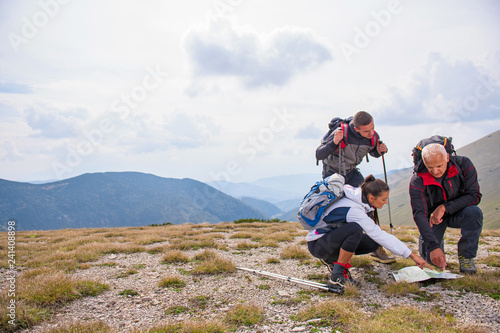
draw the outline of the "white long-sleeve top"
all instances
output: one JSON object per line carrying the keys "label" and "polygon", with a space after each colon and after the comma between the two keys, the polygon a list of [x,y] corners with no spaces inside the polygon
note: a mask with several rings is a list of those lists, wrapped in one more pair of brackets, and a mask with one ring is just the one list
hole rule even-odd
{"label": "white long-sleeve top", "polygon": [[[344,185],[344,197],[335,203],[326,210],[324,216],[326,216],[332,212],[335,214],[335,222],[340,222],[355,223],[359,224],[367,235],[373,240],[396,255],[408,258],[412,251],[402,242],[396,237],[382,230],[367,214],[374,209],[368,204],[362,202],[362,193],[361,188],[353,187],[349,185]],[[312,230],[306,237],[306,241],[312,241],[320,238],[325,235]],[[336,232],[334,230],[329,232]]]}

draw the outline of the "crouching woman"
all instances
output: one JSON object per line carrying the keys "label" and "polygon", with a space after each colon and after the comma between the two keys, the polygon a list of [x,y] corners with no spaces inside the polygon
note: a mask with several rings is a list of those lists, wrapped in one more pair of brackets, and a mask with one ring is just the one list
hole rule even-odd
{"label": "crouching woman", "polygon": [[382,208],[388,202],[389,188],[386,183],[369,175],[360,188],[344,185],[344,197],[326,209],[323,220],[329,227],[310,231],[306,237],[310,254],[328,264],[332,271],[330,283],[343,286],[349,282],[357,284],[352,278],[349,272],[351,258],[354,254],[358,255],[371,253],[381,246],[395,254],[406,258],[410,257],[421,269],[425,266],[430,268],[426,261],[416,254],[396,237],[382,230],[369,216],[374,210]]}

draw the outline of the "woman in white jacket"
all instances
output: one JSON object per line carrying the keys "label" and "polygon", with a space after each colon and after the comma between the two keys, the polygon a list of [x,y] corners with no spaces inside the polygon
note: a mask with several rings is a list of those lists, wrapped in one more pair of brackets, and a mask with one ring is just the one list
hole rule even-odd
{"label": "woman in white jacket", "polygon": [[355,254],[367,254],[376,250],[380,245],[395,254],[406,258],[410,257],[420,268],[430,267],[425,260],[416,254],[396,237],[383,231],[369,216],[374,209],[381,208],[388,202],[389,188],[386,183],[369,175],[360,188],[344,185],[344,197],[325,210],[324,219],[329,227],[310,231],[306,237],[310,253],[315,257],[323,260],[332,267],[332,272],[330,283],[344,286],[348,282],[355,283],[349,272],[351,257]]}

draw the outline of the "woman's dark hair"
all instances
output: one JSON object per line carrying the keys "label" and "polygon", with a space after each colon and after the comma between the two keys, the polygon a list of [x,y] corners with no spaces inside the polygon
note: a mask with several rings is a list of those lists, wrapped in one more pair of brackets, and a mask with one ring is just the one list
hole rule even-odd
{"label": "woman's dark hair", "polygon": [[[362,185],[361,184],[362,193],[367,199],[369,194],[375,197],[379,196],[384,192],[389,191],[389,187],[383,180],[377,179],[371,174],[366,177]],[[374,213],[372,218],[377,225],[379,225],[379,221],[377,209],[375,207]]]}
{"label": "woman's dark hair", "polygon": [[389,186],[383,181],[379,179],[377,179],[372,175],[370,173],[370,175],[366,177],[361,187],[363,195],[367,198],[369,194],[375,197],[381,196],[380,195],[384,192],[389,191]]}

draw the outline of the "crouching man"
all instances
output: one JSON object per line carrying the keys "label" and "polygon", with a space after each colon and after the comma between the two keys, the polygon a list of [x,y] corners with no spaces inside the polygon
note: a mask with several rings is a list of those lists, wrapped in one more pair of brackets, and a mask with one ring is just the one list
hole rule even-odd
{"label": "crouching man", "polygon": [[461,237],[458,243],[458,254],[461,272],[467,274],[475,274],[477,270],[473,260],[477,254],[479,238],[482,230],[483,220],[482,210],[478,207],[481,197],[476,169],[469,158],[462,156],[450,156],[442,145],[435,143],[424,146],[422,152],[422,163],[416,165],[410,183],[409,191],[414,220],[420,232],[419,247],[420,255],[429,262],[443,269],[446,267],[443,238],[447,227],[461,229]]}

